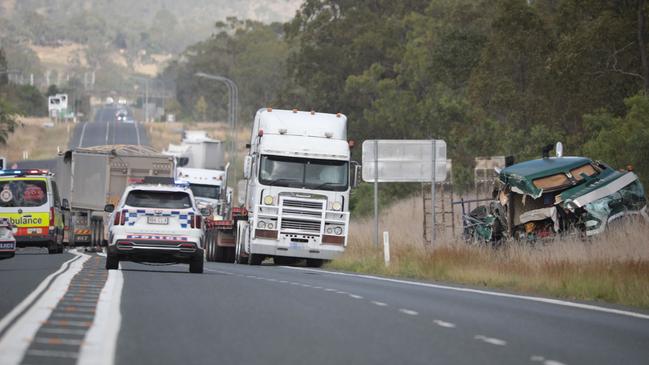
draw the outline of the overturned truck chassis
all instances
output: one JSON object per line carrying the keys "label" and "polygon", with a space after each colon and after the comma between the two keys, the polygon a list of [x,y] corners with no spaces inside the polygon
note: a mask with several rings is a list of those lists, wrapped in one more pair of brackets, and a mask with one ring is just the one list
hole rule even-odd
{"label": "overturned truck chassis", "polygon": [[632,171],[618,171],[603,163],[582,157],[555,157],[523,162],[506,167],[499,172],[494,193],[494,200],[486,205],[480,206],[464,216],[464,237],[470,240],[493,242],[500,242],[509,238],[532,241],[553,237],[560,234],[577,234],[584,237],[600,234],[608,227],[631,217],[641,217],[647,221],[647,204],[643,187],[638,178]]}

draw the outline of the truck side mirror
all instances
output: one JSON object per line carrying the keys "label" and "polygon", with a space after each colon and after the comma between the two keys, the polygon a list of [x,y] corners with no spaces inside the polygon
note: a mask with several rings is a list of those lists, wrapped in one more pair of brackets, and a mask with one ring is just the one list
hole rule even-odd
{"label": "truck side mirror", "polygon": [[66,211],[70,210],[69,201],[65,198],[63,198],[61,204],[61,209]]}
{"label": "truck side mirror", "polygon": [[350,184],[352,188],[356,188],[357,187],[359,183],[359,179],[361,175],[361,170],[362,166],[356,161],[351,161],[350,166]]}
{"label": "truck side mirror", "polygon": [[249,155],[245,157],[244,162],[244,166],[243,171],[244,179],[250,179],[250,178],[252,174],[252,156]]}
{"label": "truck side mirror", "polygon": [[104,211],[110,213],[112,213],[114,211],[115,207],[113,204],[106,204],[104,208]]}

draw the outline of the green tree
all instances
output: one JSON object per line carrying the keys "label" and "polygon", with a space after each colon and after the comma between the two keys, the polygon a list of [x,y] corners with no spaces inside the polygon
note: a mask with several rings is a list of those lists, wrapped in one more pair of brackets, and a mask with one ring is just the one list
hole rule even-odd
{"label": "green tree", "polygon": [[206,121],[207,102],[206,101],[204,97],[205,96],[200,96],[196,102],[194,108],[196,116],[202,121]]}
{"label": "green tree", "polygon": [[649,186],[649,96],[643,93],[625,99],[627,110],[625,116],[617,117],[608,112],[604,111],[584,116],[587,133],[592,137],[584,146],[584,152],[590,156],[607,162],[616,168],[625,168],[628,164],[633,166],[645,186]]}

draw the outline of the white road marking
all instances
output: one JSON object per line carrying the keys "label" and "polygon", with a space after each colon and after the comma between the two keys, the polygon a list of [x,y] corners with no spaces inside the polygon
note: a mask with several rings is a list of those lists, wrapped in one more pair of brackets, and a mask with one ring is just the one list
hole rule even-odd
{"label": "white road marking", "polygon": [[417,316],[419,313],[413,310],[405,309],[401,308],[403,309],[399,309],[399,312],[412,316]]}
{"label": "white road marking", "polygon": [[493,338],[482,335],[477,335],[474,337],[477,341],[478,340],[482,341],[486,343],[498,346],[504,346],[508,343],[504,340],[498,339],[497,338]]}
{"label": "white road marking", "polygon": [[142,144],[141,143],[139,129],[139,124],[140,123],[136,122],[134,124],[136,132],[137,144],[138,145]]}
{"label": "white road marking", "polygon": [[371,301],[372,304],[383,307],[386,306],[387,306],[387,304],[383,302],[375,301]]}
{"label": "white road marking", "polygon": [[26,355],[33,356],[43,357],[56,358],[69,358],[76,359],[79,355],[75,352],[62,351],[40,350],[29,350]]}
{"label": "white road marking", "polygon": [[84,343],[81,347],[79,355],[79,364],[90,364],[94,365],[104,364],[109,365],[114,363],[114,359],[117,339],[121,324],[121,314],[120,307],[124,278],[121,270],[110,270],[105,285],[99,298],[94,321],[85,338]]}
{"label": "white road marking", "polygon": [[301,284],[301,286],[307,288],[311,288],[312,286],[308,284]]}
{"label": "white road marking", "polygon": [[102,252],[98,252],[97,255],[100,256],[105,257],[107,256],[106,253]]}
{"label": "white road marking", "polygon": [[87,122],[85,122],[82,128],[82,129],[79,142],[78,147],[82,147],[83,137],[84,139],[85,131],[87,126]]}
{"label": "white road marking", "polygon": [[265,279],[270,282],[277,282],[277,280],[275,279],[269,278]]}
{"label": "white road marking", "polygon": [[441,327],[448,328],[455,328],[456,326],[456,325],[450,322],[448,322],[440,320],[434,320],[433,322],[437,325]]}
{"label": "white road marking", "polygon": [[[81,269],[90,256],[74,251],[70,253],[82,257],[69,260],[56,272],[47,277],[29,296],[0,321],[0,330],[5,328],[10,323],[51,283],[49,289],[21,316],[8,329],[0,340],[0,364],[18,364],[24,356],[29,346],[29,342],[22,340],[26,338],[33,338],[41,326],[51,314],[53,309],[65,293],[72,279]],[[60,273],[57,279],[52,278]],[[64,270],[69,262],[69,268]]]}
{"label": "white road marking", "polygon": [[106,124],[106,133],[105,140],[106,144],[108,144],[109,138],[110,121],[107,121]]}
{"label": "white road marking", "polygon": [[349,294],[350,297],[356,299],[363,299],[363,297],[359,295],[353,294]]}
{"label": "white road marking", "polygon": [[344,294],[342,295],[350,294],[344,291],[335,291],[336,294]]}
{"label": "white road marking", "polygon": [[320,286],[315,286],[312,288],[317,289],[324,289]]}
{"label": "white road marking", "polygon": [[558,361],[552,360],[546,360],[542,363],[545,365],[565,365],[565,364]]}
{"label": "white road marking", "polygon": [[286,266],[287,269],[315,272],[322,274],[345,276],[380,281],[423,287],[461,292],[493,296],[498,297],[531,301],[568,307],[594,311],[631,317],[649,320],[649,314],[645,314],[629,311],[603,307],[593,305],[578,303],[555,299],[520,295],[468,288],[456,287],[445,285],[416,282],[398,279],[393,279],[380,277],[369,275],[345,273],[297,267],[290,267]]}
{"label": "white road marking", "polygon": [[330,288],[325,288],[324,290],[328,292],[334,292],[337,290]]}

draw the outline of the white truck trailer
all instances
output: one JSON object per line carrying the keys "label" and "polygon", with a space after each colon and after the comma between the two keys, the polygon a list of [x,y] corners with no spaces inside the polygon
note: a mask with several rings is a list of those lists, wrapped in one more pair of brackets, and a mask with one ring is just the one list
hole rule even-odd
{"label": "white truck trailer", "polygon": [[146,176],[174,177],[174,162],[173,157],[160,154],[150,147],[131,145],[106,145],[84,148],[78,148],[59,154],[57,161],[55,178],[60,190],[61,197],[68,199],[70,206],[69,216],[65,220],[66,224],[68,241],[71,245],[77,244],[94,246],[102,244],[107,239],[107,215],[104,211],[105,204],[116,204],[128,185],[142,182]]}
{"label": "white truck trailer", "polygon": [[317,267],[343,253],[347,243],[349,220],[349,199],[350,189],[353,181],[350,157],[350,144],[347,139],[346,128],[347,121],[345,115],[269,109],[259,109],[255,116],[248,153],[244,162],[244,176],[246,183],[244,207],[232,208],[232,216],[208,227],[207,244],[208,257],[220,261],[233,261],[258,265],[268,256],[281,264],[305,258],[308,266]]}

